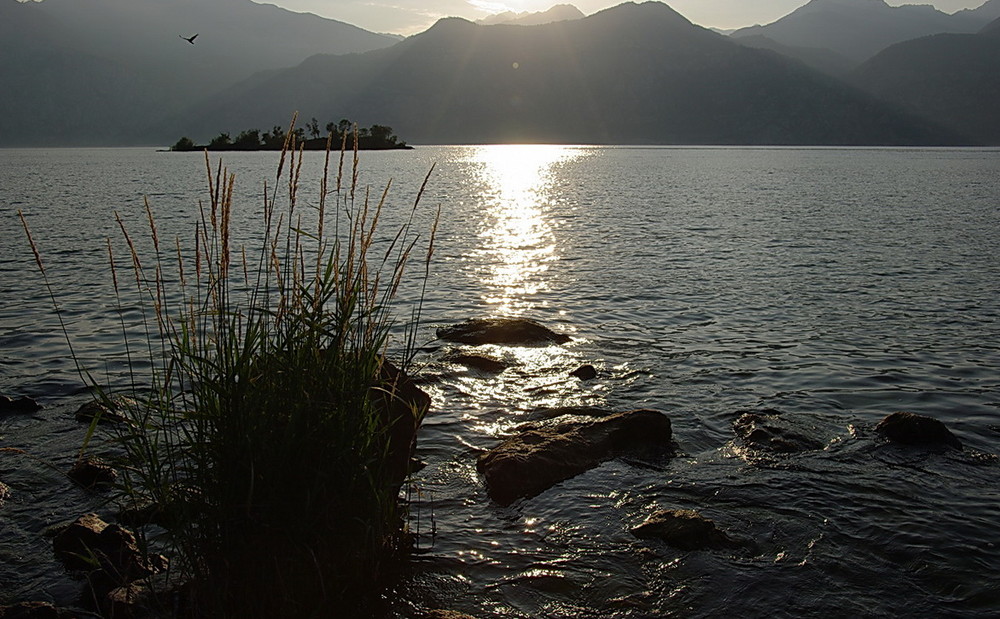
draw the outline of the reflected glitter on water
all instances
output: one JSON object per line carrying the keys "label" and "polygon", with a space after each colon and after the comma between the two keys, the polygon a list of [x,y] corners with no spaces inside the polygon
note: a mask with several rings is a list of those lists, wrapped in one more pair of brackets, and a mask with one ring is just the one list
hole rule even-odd
{"label": "reflected glitter on water", "polygon": [[581,157],[584,150],[562,146],[514,145],[491,145],[477,148],[469,154],[469,160],[475,164],[482,190],[477,198],[488,212],[482,220],[485,226],[479,233],[481,244],[472,254],[473,263],[480,266],[482,283],[486,286],[482,297],[498,316],[519,316],[530,312],[537,302],[532,299],[549,290],[545,275],[551,262],[559,259],[558,240],[548,211],[554,166]]}

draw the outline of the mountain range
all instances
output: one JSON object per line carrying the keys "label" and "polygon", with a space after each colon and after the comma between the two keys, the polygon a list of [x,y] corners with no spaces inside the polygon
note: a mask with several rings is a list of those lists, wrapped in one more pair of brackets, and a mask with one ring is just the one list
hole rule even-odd
{"label": "mountain range", "polygon": [[[925,36],[942,33],[976,33],[991,21],[1000,17],[1000,0],[989,0],[976,9],[949,14],[940,11],[929,5],[905,5],[894,7],[881,0],[812,0],[788,15],[768,25],[759,25],[737,30],[730,35],[736,39],[750,38],[753,46],[762,47],[761,39],[768,40],[780,51],[807,50],[800,59],[812,65],[817,54],[830,52],[856,65],[870,58],[882,50],[896,43]],[[842,61],[832,66],[845,67]]]}
{"label": "mountain range", "polygon": [[263,125],[295,108],[307,117],[325,118],[339,114],[356,119],[379,119],[413,143],[547,142],[700,144],[781,144],[956,143],[960,138],[902,113],[853,88],[774,53],[750,49],[693,24],[661,2],[627,3],[582,19],[535,26],[482,26],[457,18],[441,20],[435,26],[392,47],[358,56],[315,56],[294,68],[241,85],[192,111],[190,129],[195,132]]}
{"label": "mountain range", "polygon": [[891,46],[863,64],[849,75],[850,82],[886,101],[926,118],[934,118],[955,132],[969,136],[984,144],[1000,145],[1000,17],[975,34],[940,34],[923,37]]}
{"label": "mountain range", "polygon": [[506,24],[511,25],[540,25],[560,21],[580,19],[586,16],[576,6],[564,4],[558,4],[545,11],[537,12],[522,12],[504,11],[476,21],[477,24],[488,25]]}
{"label": "mountain range", "polygon": [[[724,36],[694,25],[663,3],[624,4],[587,17],[566,4],[540,14],[509,14],[493,25],[446,18],[425,32],[400,41],[335,21],[242,0],[47,0],[35,4],[0,0],[0,145],[169,144],[184,134],[202,142],[219,133],[284,124],[294,110],[324,122],[348,117],[362,124],[388,124],[409,143],[545,142],[695,144],[953,144],[999,143],[997,94],[993,88],[996,27],[986,27],[991,10],[1000,14],[1000,0],[951,16],[923,7],[890,8],[881,0],[815,0],[776,23]],[[872,39],[855,28],[824,39],[794,33],[831,9],[856,21],[909,17],[874,30],[919,33],[910,41],[866,42],[874,57],[836,52],[843,39]],[[928,25],[946,16],[952,25],[910,28],[918,12]],[[965,88],[956,87],[956,62],[968,78]]]}
{"label": "mountain range", "polygon": [[[318,53],[362,52],[392,45],[398,40],[336,21],[243,0],[45,0],[41,2],[0,1],[0,145],[72,145],[147,142],[142,135],[152,121],[174,114],[201,98],[235,84],[259,72],[291,67]],[[192,45],[179,37],[200,34]]]}

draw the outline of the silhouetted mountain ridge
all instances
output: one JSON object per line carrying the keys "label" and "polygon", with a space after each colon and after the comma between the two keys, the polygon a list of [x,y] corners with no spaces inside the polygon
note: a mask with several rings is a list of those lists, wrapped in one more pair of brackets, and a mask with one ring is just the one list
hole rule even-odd
{"label": "silhouetted mountain ridge", "polygon": [[389,48],[354,56],[315,56],[299,66],[256,81],[193,110],[182,124],[198,140],[207,132],[266,125],[295,108],[306,118],[351,117],[362,123],[387,123],[410,143],[552,142],[694,144],[932,144],[961,142],[954,134],[907,116],[840,82],[771,52],[747,48],[692,23],[663,3],[623,4],[583,19],[523,28],[477,25],[462,19],[443,19],[427,31]]}
{"label": "silhouetted mountain ridge", "polygon": [[851,76],[851,82],[893,104],[926,118],[932,119],[981,143],[1000,144],[1000,18],[987,26],[978,34],[940,34],[904,42],[890,47],[859,67]]}
{"label": "silhouetted mountain ridge", "polygon": [[896,7],[889,6],[884,0],[812,0],[805,5],[771,24],[740,29],[730,35],[736,38],[753,35],[764,36],[782,45],[793,47],[827,48],[859,63],[895,43],[937,33],[975,33],[996,16],[990,16],[995,0],[974,11],[964,11],[951,15],[942,12],[929,5],[904,5]]}
{"label": "silhouetted mountain ridge", "polygon": [[[24,3],[0,0],[0,80],[4,93],[0,100],[0,144],[115,144],[148,141],[143,135],[150,123],[259,72],[294,66],[317,52],[342,53],[373,50],[397,42],[344,23],[243,0],[48,0]],[[179,38],[199,33],[194,46]]]}
{"label": "silhouetted mountain ridge", "polygon": [[586,16],[576,7],[568,4],[558,4],[545,11],[535,12],[519,12],[507,11],[476,21],[477,24],[488,25],[506,24],[513,25],[540,25],[560,21],[579,19]]}

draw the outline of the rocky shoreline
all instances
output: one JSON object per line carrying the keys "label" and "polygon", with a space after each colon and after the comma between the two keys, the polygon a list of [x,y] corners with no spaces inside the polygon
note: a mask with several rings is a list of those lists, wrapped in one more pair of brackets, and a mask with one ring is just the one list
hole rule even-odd
{"label": "rocky shoreline", "polygon": [[[489,498],[496,504],[516,511],[520,501],[543,493],[554,486],[614,458],[637,454],[669,459],[678,451],[668,414],[654,410],[615,411],[591,407],[540,410],[538,420],[517,426],[496,445],[477,457],[476,466]],[[150,604],[163,605],[164,600],[151,601],[151,593],[141,584],[168,567],[170,558],[139,548],[130,527],[147,526],[154,518],[133,518],[121,513],[118,523],[109,523],[90,512],[52,531],[52,552],[71,572],[82,577],[81,606],[114,617],[147,616]],[[764,409],[735,411],[731,444],[748,463],[768,462],[824,450],[834,441],[850,438],[873,442],[877,448],[931,453],[964,452],[962,442],[939,420],[912,412],[893,412],[869,428],[849,428],[850,434],[833,436],[817,427],[807,415]],[[572,340],[535,322],[521,319],[476,319],[439,329],[437,335],[445,345],[439,360],[489,375],[508,371],[513,365],[481,348],[499,346],[559,346]],[[684,552],[733,550],[754,540],[740,540],[695,510],[663,506],[628,531],[637,538],[664,544]],[[65,475],[88,492],[100,494],[114,481],[115,471],[98,460],[80,460]],[[0,607],[0,617],[74,617],[72,608],[58,608],[48,602],[23,601]],[[36,415],[43,407],[29,397],[0,397],[0,418]],[[81,423],[121,421],[115,411],[84,403],[73,416]],[[400,484],[408,469],[416,428],[400,428],[400,440],[411,447],[397,452]],[[568,374],[567,380],[595,380],[601,372],[588,363]],[[5,501],[16,500],[17,490],[0,481],[0,511]],[[409,399],[429,405],[426,394],[410,384],[405,389]],[[466,615],[439,610],[427,612],[427,617],[458,617]],[[400,382],[400,374],[393,374],[388,380]]]}

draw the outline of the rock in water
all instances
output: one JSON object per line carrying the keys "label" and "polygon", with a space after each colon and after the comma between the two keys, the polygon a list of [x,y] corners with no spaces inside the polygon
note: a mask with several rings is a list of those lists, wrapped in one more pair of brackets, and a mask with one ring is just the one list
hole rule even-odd
{"label": "rock in water", "polygon": [[130,410],[138,410],[139,403],[133,399],[119,395],[115,395],[103,400],[92,400],[80,406],[75,413],[75,420],[90,424],[96,417],[99,423],[127,423],[128,417],[121,411]]}
{"label": "rock in water", "polygon": [[616,414],[597,420],[574,421],[550,427],[532,428],[509,438],[479,458],[477,468],[485,477],[489,496],[500,505],[509,505],[519,498],[535,496],[557,483],[586,471],[611,458],[633,449],[669,449],[672,437],[670,420],[666,415],[654,410],[636,410]]}
{"label": "rock in water", "polygon": [[934,418],[909,412],[896,412],[887,416],[876,426],[875,431],[892,442],[908,445],[932,446],[946,446],[961,450],[963,445],[942,422]]}
{"label": "rock in water", "polygon": [[457,353],[444,356],[443,360],[449,362],[465,366],[475,370],[489,374],[498,374],[503,372],[509,367],[508,363],[493,358],[480,355]]}
{"label": "rock in water", "polygon": [[532,320],[517,318],[492,318],[488,319],[471,319],[459,324],[437,329],[438,338],[448,341],[473,345],[493,344],[530,346],[535,345],[560,344],[570,341],[568,336],[556,332]]}
{"label": "rock in water", "polygon": [[748,448],[774,453],[784,454],[823,449],[826,443],[812,435],[818,430],[792,418],[787,418],[772,410],[756,412],[745,412],[733,424],[734,432]]}
{"label": "rock in water", "polygon": [[673,547],[687,551],[703,549],[720,549],[734,546],[734,542],[711,521],[692,510],[662,510],[653,514],[644,522],[630,531],[637,537],[659,539]]}
{"label": "rock in water", "polygon": [[68,474],[71,479],[87,489],[93,489],[99,486],[107,486],[114,483],[117,478],[117,473],[114,468],[97,459],[83,459],[76,462]]}
{"label": "rock in water", "polygon": [[145,555],[139,550],[134,534],[118,525],[106,523],[95,514],[91,513],[82,516],[59,532],[52,541],[56,556],[71,570],[94,570],[98,568],[106,575],[106,580],[116,586],[149,576],[166,568],[166,558],[161,555]]}
{"label": "rock in water", "polygon": [[42,406],[32,399],[26,396],[19,398],[15,400],[8,397],[0,395],[0,414],[22,414],[33,413],[41,410]]}
{"label": "rock in water", "polygon": [[376,383],[371,392],[373,405],[380,411],[381,422],[387,431],[384,435],[387,443],[384,447],[389,480],[397,489],[401,486],[410,471],[410,463],[415,450],[417,430],[431,405],[430,396],[415,385],[410,377],[386,359],[383,360]]}
{"label": "rock in water", "polygon": [[597,377],[598,373],[596,369],[593,365],[587,364],[581,366],[570,373],[570,375],[584,381],[592,380]]}

